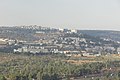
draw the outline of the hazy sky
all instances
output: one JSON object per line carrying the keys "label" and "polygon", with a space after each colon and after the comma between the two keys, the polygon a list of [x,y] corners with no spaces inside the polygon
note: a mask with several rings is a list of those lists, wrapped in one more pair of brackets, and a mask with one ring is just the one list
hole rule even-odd
{"label": "hazy sky", "polygon": [[6,25],[38,25],[50,27],[63,28],[88,29],[107,29],[116,30],[120,30],[120,0],[0,0],[0,24],[1,26]]}

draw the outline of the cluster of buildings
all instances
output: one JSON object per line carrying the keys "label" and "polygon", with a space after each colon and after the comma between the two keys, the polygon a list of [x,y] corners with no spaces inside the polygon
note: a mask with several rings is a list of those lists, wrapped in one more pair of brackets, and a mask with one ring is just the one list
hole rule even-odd
{"label": "cluster of buildings", "polygon": [[[22,29],[32,29],[34,32],[33,36],[36,37],[36,40],[32,41],[27,40],[29,41],[14,39],[4,38],[0,38],[0,51],[2,51],[10,49],[11,52],[18,53],[31,53],[35,54],[48,53],[59,53],[64,54],[68,56],[72,56],[70,55],[75,54],[83,56],[100,56],[102,54],[113,54],[117,53],[120,54],[120,46],[113,46],[115,45],[112,41],[112,43],[108,40],[97,40],[97,39],[83,34],[77,33],[77,30],[59,29],[52,29],[52,30],[48,28],[43,28],[39,26],[40,27],[32,26],[33,27],[27,26],[23,26]],[[117,45],[119,45],[118,43]]]}

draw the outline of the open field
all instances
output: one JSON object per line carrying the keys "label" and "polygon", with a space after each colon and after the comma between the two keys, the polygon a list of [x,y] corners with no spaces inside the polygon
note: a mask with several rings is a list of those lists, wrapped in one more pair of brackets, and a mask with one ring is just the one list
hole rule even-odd
{"label": "open field", "polygon": [[120,55],[118,54],[110,54],[108,55],[96,57],[72,57],[68,60],[64,60],[67,62],[73,64],[79,65],[89,63],[102,62],[103,63],[109,61],[120,61]]}
{"label": "open field", "polygon": [[6,54],[0,54],[0,64],[1,64],[5,62],[9,62],[13,60],[14,60],[24,59],[22,60],[27,59],[27,57],[25,56],[18,55],[12,54],[8,54],[4,53]]}

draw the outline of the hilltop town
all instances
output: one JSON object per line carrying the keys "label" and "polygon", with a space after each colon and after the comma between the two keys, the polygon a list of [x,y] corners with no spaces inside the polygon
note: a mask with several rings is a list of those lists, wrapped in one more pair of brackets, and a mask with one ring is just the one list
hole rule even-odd
{"label": "hilltop town", "polygon": [[49,54],[55,53],[56,54],[64,54],[67,56],[90,56],[97,56],[111,54],[120,54],[120,42],[118,41],[113,40],[106,37],[102,38],[98,36],[92,36],[88,34],[80,33],[83,32],[83,31],[71,29],[59,29],[44,27],[39,26],[35,25],[30,25],[32,26],[21,26],[5,27],[7,26],[0,27],[0,52],[9,53],[15,53],[19,54],[23,53],[28,54],[34,54],[38,55]]}

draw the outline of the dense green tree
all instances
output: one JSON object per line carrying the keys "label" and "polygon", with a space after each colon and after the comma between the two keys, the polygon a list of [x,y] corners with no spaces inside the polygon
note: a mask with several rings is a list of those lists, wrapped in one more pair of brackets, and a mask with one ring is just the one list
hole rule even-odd
{"label": "dense green tree", "polygon": [[0,75],[0,80],[8,80],[4,77],[6,76]]}
{"label": "dense green tree", "polygon": [[118,71],[118,77],[120,80],[120,71]]}
{"label": "dense green tree", "polygon": [[38,72],[36,78],[37,76],[37,80],[42,80],[43,76],[43,73],[42,72]]}
{"label": "dense green tree", "polygon": [[48,74],[44,74],[42,78],[42,80],[51,80],[50,76]]}

